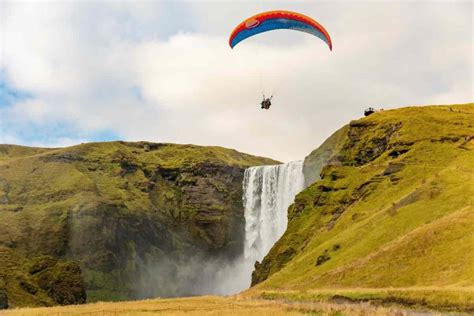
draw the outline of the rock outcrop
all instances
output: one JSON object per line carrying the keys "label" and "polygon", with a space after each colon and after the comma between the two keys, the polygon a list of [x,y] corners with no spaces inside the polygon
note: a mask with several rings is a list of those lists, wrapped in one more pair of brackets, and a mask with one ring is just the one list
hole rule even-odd
{"label": "rock outcrop", "polygon": [[8,248],[0,248],[0,309],[5,309],[11,307],[64,305],[73,304],[81,304],[85,303],[87,298],[84,284],[82,279],[81,270],[77,263],[69,261],[58,260],[48,256],[36,257],[29,259]]}
{"label": "rock outcrop", "polygon": [[5,309],[6,309],[9,307],[8,300],[7,292],[5,286],[4,281],[0,281],[0,282],[4,284],[0,285],[0,310]]}

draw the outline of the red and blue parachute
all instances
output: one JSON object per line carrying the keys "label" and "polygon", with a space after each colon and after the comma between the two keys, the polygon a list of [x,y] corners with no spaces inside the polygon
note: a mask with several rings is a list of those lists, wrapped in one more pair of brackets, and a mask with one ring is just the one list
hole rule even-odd
{"label": "red and blue parachute", "polygon": [[236,27],[231,34],[229,40],[229,45],[232,48],[240,42],[259,33],[280,29],[289,29],[309,33],[323,40],[329,47],[332,51],[332,43],[329,34],[323,26],[313,19],[305,15],[290,11],[278,10],[260,13],[245,20]]}

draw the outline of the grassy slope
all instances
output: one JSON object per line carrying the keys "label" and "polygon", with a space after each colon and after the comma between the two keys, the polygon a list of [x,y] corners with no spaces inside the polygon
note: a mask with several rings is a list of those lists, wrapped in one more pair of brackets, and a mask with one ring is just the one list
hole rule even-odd
{"label": "grassy slope", "polygon": [[[457,305],[464,309],[473,308],[474,263],[474,104],[449,106],[412,107],[378,113],[352,123],[334,165],[323,169],[323,179],[315,183],[298,195],[295,204],[289,211],[290,222],[285,234],[270,252],[259,271],[261,279],[271,275],[267,280],[255,287],[254,291],[307,291],[334,289],[369,288],[406,288],[429,287],[433,293],[414,292],[409,295],[410,299],[423,298],[432,306]],[[446,290],[451,287],[465,290],[453,291],[458,294],[436,299],[436,289]],[[384,296],[381,292],[365,290],[365,295]],[[388,143],[381,147],[384,138]],[[316,265],[318,257],[322,263]]]}

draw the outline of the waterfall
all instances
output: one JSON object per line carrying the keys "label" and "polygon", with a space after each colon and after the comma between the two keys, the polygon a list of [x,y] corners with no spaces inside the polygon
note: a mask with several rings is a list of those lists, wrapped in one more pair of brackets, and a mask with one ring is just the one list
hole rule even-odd
{"label": "waterfall", "polygon": [[254,261],[261,261],[278,239],[282,236],[286,229],[287,225],[287,212],[288,208],[294,201],[294,196],[304,188],[303,161],[295,161],[280,165],[254,167],[246,169],[244,176],[243,187],[243,199],[245,211],[245,244],[244,253],[245,261],[249,271],[248,275],[249,281],[253,268]]}
{"label": "waterfall", "polygon": [[[207,262],[203,264],[204,268],[196,279],[203,278],[202,282],[196,282],[195,293],[227,295],[235,294],[250,287],[255,261],[261,261],[275,243],[285,232],[287,225],[287,209],[294,201],[294,196],[304,188],[303,164],[302,160],[279,165],[253,167],[245,170],[243,182],[243,198],[245,222],[244,250],[242,256],[231,263],[218,262]],[[191,267],[202,263],[190,263]]]}
{"label": "waterfall", "polygon": [[294,201],[295,195],[304,189],[303,161],[297,161],[279,165],[252,167],[245,170],[243,182],[243,201],[245,213],[245,234],[243,256],[231,264],[215,268],[215,287],[212,292],[223,295],[234,294],[246,289],[250,286],[255,261],[261,261],[275,243],[285,232],[287,225],[287,209]]}

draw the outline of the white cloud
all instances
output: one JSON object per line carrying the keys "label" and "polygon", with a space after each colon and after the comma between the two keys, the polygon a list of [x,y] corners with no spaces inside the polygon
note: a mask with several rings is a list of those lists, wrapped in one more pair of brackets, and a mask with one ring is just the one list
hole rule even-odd
{"label": "white cloud", "polygon": [[[283,6],[272,4],[258,5],[248,2],[218,4],[205,2],[182,2],[173,7],[172,3],[132,4],[86,4],[69,3],[11,4],[4,7],[6,19],[3,32],[4,56],[0,63],[5,69],[11,84],[32,94],[34,98],[14,105],[7,112],[9,121],[39,123],[62,121],[86,131],[112,129],[125,139],[191,143],[232,147],[242,151],[268,156],[282,160],[301,159],[344,123],[360,115],[364,107],[373,105],[387,108],[403,105],[472,102],[472,14],[472,3],[411,3],[315,4],[311,2],[285,3],[289,8],[310,14],[325,24],[333,37],[334,51],[330,52],[321,41],[308,35],[295,32],[277,32],[256,37],[231,50],[227,44],[228,33],[235,23],[256,11]],[[268,94],[276,89],[273,109],[261,112],[258,105],[263,86]],[[182,17],[175,12],[184,12]]]}
{"label": "white cloud", "polygon": [[[0,144],[17,144],[19,140],[15,137],[11,135],[8,135],[8,133],[2,133],[2,131],[0,128]],[[1,129],[1,125],[0,127]]]}

